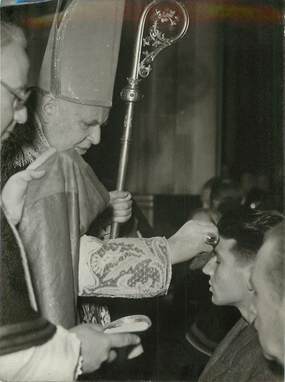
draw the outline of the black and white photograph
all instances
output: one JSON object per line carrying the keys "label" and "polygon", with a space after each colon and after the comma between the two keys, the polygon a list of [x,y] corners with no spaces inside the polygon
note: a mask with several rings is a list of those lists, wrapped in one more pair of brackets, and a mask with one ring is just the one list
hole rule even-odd
{"label": "black and white photograph", "polygon": [[284,170],[285,56],[285,0],[0,0],[1,24],[0,102],[1,106],[0,333],[0,382],[142,381],[155,382],[284,382],[285,348],[285,182]]}

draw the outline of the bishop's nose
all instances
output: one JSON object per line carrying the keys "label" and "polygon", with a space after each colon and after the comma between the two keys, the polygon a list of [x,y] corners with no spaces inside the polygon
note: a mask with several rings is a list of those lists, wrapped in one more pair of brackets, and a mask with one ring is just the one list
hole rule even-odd
{"label": "bishop's nose", "polygon": [[91,127],[90,128],[88,138],[94,146],[100,143],[101,137],[101,131],[100,124],[99,126],[98,124]]}

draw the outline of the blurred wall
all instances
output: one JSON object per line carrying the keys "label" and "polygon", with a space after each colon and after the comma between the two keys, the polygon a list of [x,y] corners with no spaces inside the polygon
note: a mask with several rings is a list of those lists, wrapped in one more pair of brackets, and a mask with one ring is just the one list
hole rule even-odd
{"label": "blurred wall", "polygon": [[136,193],[145,194],[197,194],[205,181],[216,173],[217,161],[217,145],[216,138],[219,125],[219,100],[221,82],[219,71],[220,52],[218,26],[216,22],[209,20],[201,20],[199,2],[195,1],[185,2],[190,14],[190,25],[187,35],[175,45],[169,48],[158,56],[153,65],[153,70],[150,76],[142,82],[142,90],[145,98],[137,105],[127,184],[127,188]]}
{"label": "blurred wall", "polygon": [[283,127],[282,120],[282,92],[284,84],[282,78],[283,64],[282,57],[283,43],[282,8],[285,3],[281,0],[240,0],[231,7],[224,20],[224,46],[223,117],[223,140],[222,161],[229,170],[231,175],[238,178],[244,173],[250,173],[257,176],[266,178],[269,190],[275,201],[275,207],[280,208],[282,203],[283,185],[282,186],[283,162],[284,138],[282,134]]}
{"label": "blurred wall", "polygon": [[[134,192],[140,194],[196,194],[205,180],[225,168],[228,174],[238,177],[244,171],[256,172],[269,178],[271,190],[280,201],[282,194],[283,156],[284,150],[282,132],[282,101],[283,81],[282,40],[283,36],[282,19],[283,0],[182,0],[190,13],[190,26],[187,35],[175,45],[163,52],[155,61],[150,77],[140,83],[145,98],[136,106],[133,138],[128,175],[128,187]],[[126,9],[113,106],[107,127],[102,129],[102,143],[87,154],[87,160],[106,184],[114,189],[119,157],[120,141],[124,115],[124,105],[120,98],[120,91],[126,84],[126,78],[129,74],[135,35],[140,13],[149,0],[126,0]],[[17,19],[25,26],[29,39],[29,52],[32,62],[30,74],[32,83],[37,76],[56,0],[37,6],[13,7],[10,11],[12,20]]]}

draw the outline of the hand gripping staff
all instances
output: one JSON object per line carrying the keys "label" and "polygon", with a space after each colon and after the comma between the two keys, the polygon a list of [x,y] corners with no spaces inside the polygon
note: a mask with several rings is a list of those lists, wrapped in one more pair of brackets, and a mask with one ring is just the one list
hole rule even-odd
{"label": "hand gripping staff", "polygon": [[[121,142],[121,148],[116,189],[122,191],[124,188],[128,161],[129,149],[131,139],[134,109],[134,105],[142,98],[139,89],[139,81],[148,77],[152,69],[152,64],[157,55],[166,48],[171,46],[185,35],[188,29],[189,23],[189,16],[183,4],[175,0],[155,0],[147,5],[140,18],[133,54],[133,60],[131,73],[129,78],[127,78],[128,83],[121,93],[122,100],[126,102],[126,111],[124,121],[124,127]],[[119,223],[113,223],[111,233],[111,238],[116,238],[119,233]]]}

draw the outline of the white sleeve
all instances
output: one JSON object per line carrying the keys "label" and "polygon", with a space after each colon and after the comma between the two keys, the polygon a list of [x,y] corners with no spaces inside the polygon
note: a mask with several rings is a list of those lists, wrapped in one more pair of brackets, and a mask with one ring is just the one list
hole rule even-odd
{"label": "white sleeve", "polygon": [[57,331],[51,340],[40,346],[35,346],[31,348],[6,355],[0,357],[0,381],[6,381],[74,381],[77,377],[81,361],[80,352],[80,342],[76,335],[57,325]]}
{"label": "white sleeve", "polygon": [[79,296],[85,296],[135,298],[146,298],[166,294],[168,290],[171,279],[172,266],[171,262],[170,249],[167,241],[164,237],[144,238],[125,238],[111,239],[107,241],[100,241],[96,237],[84,235],[80,240],[79,273]]}

